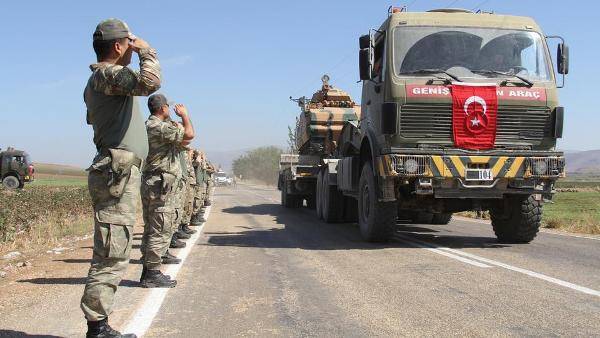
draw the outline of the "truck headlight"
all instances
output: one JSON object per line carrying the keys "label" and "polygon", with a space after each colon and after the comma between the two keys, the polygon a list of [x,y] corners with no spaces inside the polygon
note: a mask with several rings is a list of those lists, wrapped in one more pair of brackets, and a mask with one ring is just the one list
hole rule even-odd
{"label": "truck headlight", "polygon": [[418,172],[419,166],[418,162],[414,159],[412,158],[408,158],[404,163],[404,168],[406,172],[410,174],[414,174]]}
{"label": "truck headlight", "polygon": [[548,167],[546,161],[542,160],[538,160],[533,162],[533,172],[537,175],[543,175],[547,173]]}

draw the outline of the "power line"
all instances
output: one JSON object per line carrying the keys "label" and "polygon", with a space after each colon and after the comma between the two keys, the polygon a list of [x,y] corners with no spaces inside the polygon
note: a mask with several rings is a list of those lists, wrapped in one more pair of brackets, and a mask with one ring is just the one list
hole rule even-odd
{"label": "power line", "polygon": [[449,3],[449,4],[444,7],[449,8],[461,0],[455,0]]}

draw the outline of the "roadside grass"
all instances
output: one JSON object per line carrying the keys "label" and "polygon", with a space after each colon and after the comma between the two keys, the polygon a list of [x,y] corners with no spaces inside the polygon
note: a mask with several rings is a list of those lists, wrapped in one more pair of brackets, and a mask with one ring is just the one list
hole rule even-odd
{"label": "roadside grass", "polygon": [[555,195],[553,200],[553,204],[548,203],[544,205],[543,226],[547,228],[557,229],[572,232],[590,234],[600,234],[600,191],[582,191],[578,192],[560,192]]}
{"label": "roadside grass", "polygon": [[80,187],[87,186],[87,177],[83,176],[53,175],[41,174],[36,176],[36,180],[26,185],[34,186],[52,186],[56,187],[61,186],[76,186]]}
{"label": "roadside grass", "polygon": [[61,239],[71,236],[78,236],[90,233],[93,228],[93,221],[91,209],[91,202],[86,186],[35,186],[31,185],[17,191],[0,190],[0,253],[17,250],[27,252],[59,243]]}

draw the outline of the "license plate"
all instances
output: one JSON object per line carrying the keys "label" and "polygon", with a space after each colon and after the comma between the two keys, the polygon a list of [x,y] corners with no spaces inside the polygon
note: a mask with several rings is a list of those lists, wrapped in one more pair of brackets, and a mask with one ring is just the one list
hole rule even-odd
{"label": "license plate", "polygon": [[493,176],[491,170],[492,169],[468,169],[466,170],[465,179],[468,181],[491,181],[493,180]]}

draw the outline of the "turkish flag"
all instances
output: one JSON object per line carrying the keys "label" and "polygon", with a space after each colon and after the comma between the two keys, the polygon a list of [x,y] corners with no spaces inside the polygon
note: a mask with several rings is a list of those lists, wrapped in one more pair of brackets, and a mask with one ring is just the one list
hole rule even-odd
{"label": "turkish flag", "polygon": [[452,99],[453,104],[452,109],[453,113],[452,118],[454,145],[459,148],[474,150],[479,150],[490,149],[494,147],[496,136],[497,118],[498,102],[497,98],[496,85],[464,84],[459,83],[451,85]]}

